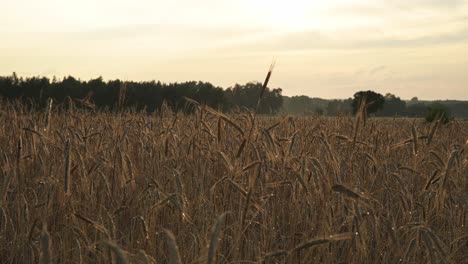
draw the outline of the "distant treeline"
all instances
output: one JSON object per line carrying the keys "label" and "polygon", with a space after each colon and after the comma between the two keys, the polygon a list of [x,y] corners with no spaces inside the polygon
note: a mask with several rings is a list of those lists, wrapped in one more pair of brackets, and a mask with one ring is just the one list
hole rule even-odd
{"label": "distant treeline", "polygon": [[[226,89],[215,86],[208,82],[192,81],[179,83],[143,82],[112,80],[106,82],[99,78],[83,81],[70,76],[60,80],[41,77],[22,78],[14,73],[10,76],[0,77],[0,97],[7,100],[20,100],[31,107],[42,108],[46,106],[48,99],[52,98],[55,102],[66,106],[70,102],[74,102],[78,105],[91,106],[98,110],[112,110],[126,108],[132,108],[138,111],[154,112],[161,108],[164,103],[175,111],[191,111],[188,103],[182,98],[186,97],[225,112],[244,108],[252,110],[257,108],[257,103],[262,87],[261,83],[251,82],[243,85],[237,84]],[[329,100],[304,96],[282,97],[282,88],[266,89],[258,107],[258,112],[262,114],[275,114],[281,112],[291,114],[306,114],[336,116],[337,115],[353,115],[353,101],[356,101],[356,97],[342,100]],[[434,104],[441,104],[448,108],[452,116],[460,118],[468,118],[468,101],[422,101],[415,97],[408,101],[403,100],[395,95],[388,93],[384,96],[376,94],[384,98],[384,102],[377,112],[373,113],[374,116],[399,117],[422,117],[426,114],[428,107]]]}
{"label": "distant treeline", "polygon": [[[259,83],[248,83],[244,85],[237,84],[227,89],[217,87],[208,82],[194,81],[179,83],[171,83],[167,84],[153,81],[149,82],[125,82],[118,80],[105,81],[101,78],[83,81],[70,76],[59,80],[55,78],[51,80],[45,77],[22,78],[14,74],[10,76],[0,77],[0,96],[7,100],[20,100],[31,107],[42,108],[46,106],[49,97],[58,103],[76,102],[102,110],[109,110],[127,108],[132,108],[138,111],[144,110],[150,112],[160,109],[164,103],[175,111],[191,111],[184,97],[189,98],[219,110],[227,112],[237,108],[244,108],[253,109],[257,108],[257,102],[263,85]],[[282,110],[282,92],[281,88],[271,89],[267,88],[263,94],[261,102],[258,108],[258,112],[264,114],[274,114]]]}
{"label": "distant treeline", "polygon": [[[468,118],[468,101],[445,100],[427,101],[419,100],[415,97],[407,101],[401,99],[393,94],[388,93],[383,96],[385,100],[382,109],[372,115],[387,117],[424,117],[430,106],[435,104],[446,106],[453,117],[462,118]],[[353,109],[352,104],[355,99],[351,98],[342,100],[329,100],[318,98],[312,98],[305,96],[295,96],[291,97],[283,96],[283,108],[285,112],[293,114],[303,114],[326,115],[332,116],[339,115],[348,115],[353,113]]]}

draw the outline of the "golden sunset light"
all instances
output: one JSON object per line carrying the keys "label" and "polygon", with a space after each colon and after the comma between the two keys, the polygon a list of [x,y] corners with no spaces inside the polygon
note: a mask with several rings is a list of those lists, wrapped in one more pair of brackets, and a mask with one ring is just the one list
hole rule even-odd
{"label": "golden sunset light", "polygon": [[276,73],[271,83],[282,88],[285,95],[304,95],[328,98],[343,98],[351,96],[357,89],[373,89],[382,93],[391,92],[408,99],[415,96],[427,99],[468,99],[466,91],[468,59],[468,1],[368,1],[362,0],[302,1],[268,1],[264,0],[218,1],[211,0],[195,1],[124,1],[92,0],[76,1],[37,1],[19,0],[4,2],[5,15],[0,16],[0,32],[3,36],[0,46],[0,74],[5,75],[15,72],[23,76],[61,76],[71,75],[85,79],[102,76],[106,79],[179,81],[202,80],[226,87],[239,83],[261,79],[261,74],[273,58],[277,61]]}
{"label": "golden sunset light", "polygon": [[44,263],[115,264],[207,264],[348,263],[352,264],[467,263],[468,161],[468,0],[44,0],[1,0],[0,37],[0,264]]}

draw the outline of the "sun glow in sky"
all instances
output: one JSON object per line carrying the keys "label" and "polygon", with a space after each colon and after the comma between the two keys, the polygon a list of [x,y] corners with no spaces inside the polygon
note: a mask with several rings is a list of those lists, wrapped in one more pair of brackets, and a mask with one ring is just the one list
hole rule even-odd
{"label": "sun glow in sky", "polygon": [[14,72],[22,76],[44,75],[49,77],[70,75],[84,79],[102,76],[106,79],[179,81],[196,80],[208,81],[226,88],[235,84],[262,80],[273,58],[277,62],[270,86],[283,88],[283,94],[330,98],[349,98],[358,90],[369,89],[384,93],[390,92],[407,99],[416,96],[425,99],[468,99],[468,0],[330,0],[326,1],[306,0],[275,1],[271,0],[239,0],[235,1],[215,0],[174,0],[170,1],[152,0],[2,0],[2,14],[0,18],[0,75],[8,75]]}

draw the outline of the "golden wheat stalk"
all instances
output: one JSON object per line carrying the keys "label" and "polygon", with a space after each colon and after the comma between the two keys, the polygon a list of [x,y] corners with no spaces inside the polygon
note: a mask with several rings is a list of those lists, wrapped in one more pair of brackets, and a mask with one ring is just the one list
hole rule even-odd
{"label": "golden wheat stalk", "polygon": [[47,227],[44,223],[40,238],[41,252],[41,263],[45,264],[49,264],[52,263],[52,257],[51,240],[49,232],[47,231]]}
{"label": "golden wheat stalk", "polygon": [[174,234],[169,230],[165,229],[163,229],[164,232],[166,236],[166,240],[168,244],[169,248],[169,252],[170,262],[172,264],[181,264],[183,263],[181,258],[179,248],[178,248]]}
{"label": "golden wheat stalk", "polygon": [[64,152],[65,159],[64,178],[64,192],[66,195],[70,195],[71,193],[71,184],[70,165],[70,139],[67,139],[65,145],[65,154]]}
{"label": "golden wheat stalk", "polygon": [[216,251],[218,244],[218,238],[220,234],[222,224],[223,224],[226,217],[229,212],[225,212],[219,216],[218,217],[212,229],[210,239],[206,249],[208,249],[206,259],[206,263],[209,264],[215,263],[216,259],[215,257],[216,255]]}

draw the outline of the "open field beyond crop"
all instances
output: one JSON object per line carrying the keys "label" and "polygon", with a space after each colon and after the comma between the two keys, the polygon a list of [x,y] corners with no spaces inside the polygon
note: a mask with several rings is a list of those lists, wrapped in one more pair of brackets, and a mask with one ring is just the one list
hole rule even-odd
{"label": "open field beyond crop", "polygon": [[1,107],[0,128],[0,263],[304,263],[461,263],[468,259],[468,144],[468,123],[455,121],[445,125],[413,119],[368,119],[311,117],[269,117],[246,114],[225,115],[199,106],[192,115],[176,115],[167,109],[152,115],[133,113],[93,113],[76,109],[72,111],[27,112],[19,105],[8,104]]}

